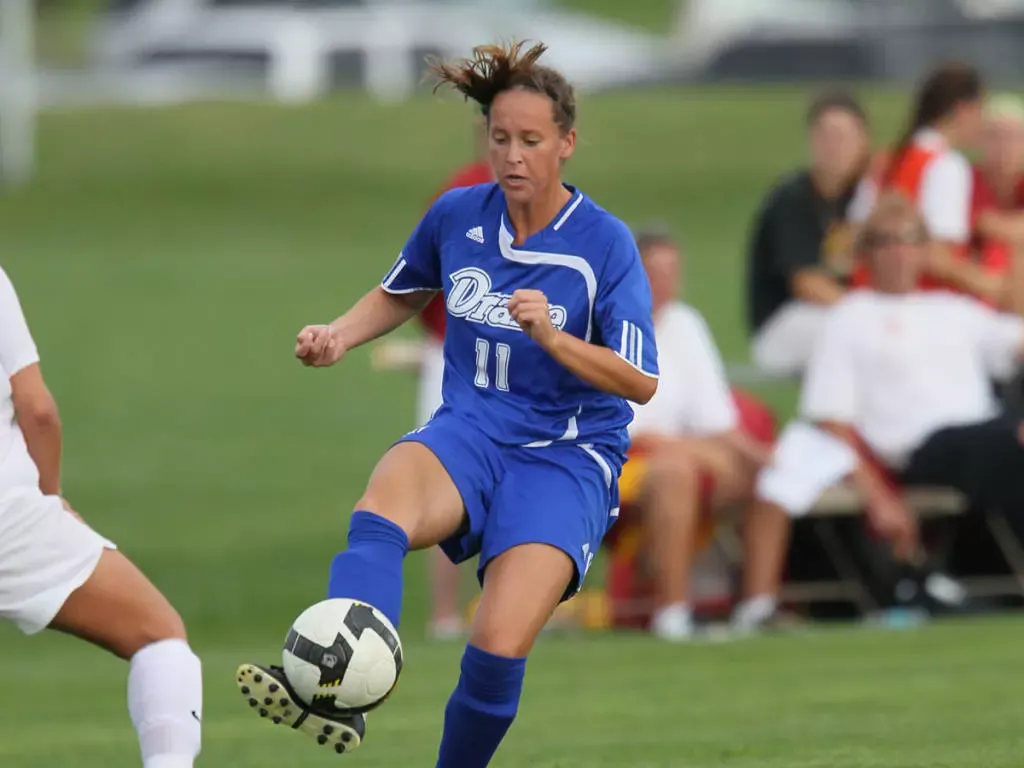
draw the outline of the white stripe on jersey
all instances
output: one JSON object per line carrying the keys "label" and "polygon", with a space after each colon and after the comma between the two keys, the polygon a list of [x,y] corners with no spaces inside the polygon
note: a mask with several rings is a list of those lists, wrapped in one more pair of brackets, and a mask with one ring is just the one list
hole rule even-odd
{"label": "white stripe on jersey", "polygon": [[382,282],[382,287],[387,290],[405,267],[407,263],[405,258],[400,254],[399,259],[388,274],[386,276]]}
{"label": "white stripe on jersey", "polygon": [[565,223],[583,200],[583,195],[581,192],[572,204],[559,219],[553,227],[553,231],[558,231]]}
{"label": "white stripe on jersey", "polygon": [[643,368],[643,334],[639,327],[632,323],[624,320],[622,324],[622,335],[618,355],[630,365],[648,377],[657,379],[658,375],[647,372]]}
{"label": "white stripe on jersey", "polygon": [[579,444],[579,447],[587,453],[599,466],[602,470],[607,489],[611,487],[613,476],[611,468],[605,459],[594,449],[592,444]]}
{"label": "white stripe on jersey", "polygon": [[583,277],[587,289],[588,299],[588,312],[586,329],[584,340],[589,342],[592,334],[593,319],[597,290],[597,279],[592,267],[586,259],[575,255],[522,250],[513,247],[514,238],[507,228],[504,216],[502,216],[499,233],[499,245],[502,256],[509,261],[524,264],[544,264],[563,267],[573,270]]}

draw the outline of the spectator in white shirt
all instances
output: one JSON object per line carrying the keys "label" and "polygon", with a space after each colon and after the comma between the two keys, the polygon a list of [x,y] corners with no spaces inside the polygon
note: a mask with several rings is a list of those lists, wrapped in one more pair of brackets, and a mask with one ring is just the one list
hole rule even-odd
{"label": "spectator in white shirt", "polygon": [[[635,418],[630,428],[634,449],[620,484],[625,504],[635,495],[647,533],[647,552],[652,569],[658,606],[652,621],[652,633],[669,640],[684,640],[692,635],[693,623],[689,600],[689,577],[701,532],[702,514],[732,502],[749,500],[757,470],[768,454],[767,446],[741,429],[737,410],[718,350],[700,313],[677,299],[680,270],[680,252],[671,238],[657,232],[638,236],[638,245],[652,288],[656,339],[659,347],[660,379],[658,392],[648,404],[635,407]],[[760,546],[765,536],[778,535],[760,524],[748,526],[748,549]],[[781,517],[781,533],[784,537],[789,521]]]}
{"label": "spectator in white shirt", "polygon": [[869,516],[876,530],[892,541],[897,558],[915,567],[926,591],[929,573],[921,560],[914,521],[894,491],[894,486],[947,486],[963,492],[978,508],[994,505],[1011,512],[1024,507],[1024,450],[1020,423],[1001,416],[990,381],[1012,375],[1024,353],[1024,319],[998,313],[972,298],[943,291],[921,291],[916,288],[931,246],[922,215],[904,196],[894,194],[883,197],[860,233],[858,251],[872,268],[874,289],[854,292],[837,304],[821,335],[806,376],[800,404],[801,415],[850,447],[859,450],[848,467],[819,472],[827,450],[816,450],[782,457],[761,477],[760,489],[795,515],[803,512],[820,492],[849,472],[867,500]]}

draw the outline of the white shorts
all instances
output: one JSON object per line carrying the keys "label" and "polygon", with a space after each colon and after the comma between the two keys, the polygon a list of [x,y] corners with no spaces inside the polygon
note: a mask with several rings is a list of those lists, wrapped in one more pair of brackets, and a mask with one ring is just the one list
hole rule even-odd
{"label": "white shorts", "polygon": [[830,310],[829,306],[792,300],[775,311],[753,337],[752,354],[754,363],[760,368],[779,375],[801,375],[809,362],[819,333]]}
{"label": "white shorts", "polygon": [[45,496],[37,491],[28,489],[24,492],[0,499],[0,617],[11,620],[26,634],[35,634],[48,627],[69,596],[92,576],[104,549],[116,549],[115,545],[97,533],[65,510],[59,497]]}
{"label": "white shorts", "polygon": [[444,368],[443,344],[429,339],[425,344],[421,365],[417,403],[417,426],[421,426],[427,422],[442,403],[442,388]]}

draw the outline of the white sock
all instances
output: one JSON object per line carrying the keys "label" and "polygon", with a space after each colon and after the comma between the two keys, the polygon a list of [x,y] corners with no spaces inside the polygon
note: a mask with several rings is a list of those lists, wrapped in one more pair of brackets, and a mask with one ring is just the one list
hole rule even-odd
{"label": "white sock", "polygon": [[772,616],[778,606],[776,596],[764,594],[745,599],[738,605],[733,614],[732,621],[734,627],[742,629],[750,629],[756,627]]}
{"label": "white sock", "polygon": [[154,643],[137,652],[131,659],[128,683],[128,704],[130,716],[138,735],[144,768],[192,768],[201,746],[202,690],[201,662],[184,640],[171,639]]}
{"label": "white sock", "polygon": [[693,624],[692,613],[688,605],[684,603],[676,603],[657,609],[652,619],[651,628],[652,633],[659,638],[671,641],[680,641],[689,639],[693,634]]}

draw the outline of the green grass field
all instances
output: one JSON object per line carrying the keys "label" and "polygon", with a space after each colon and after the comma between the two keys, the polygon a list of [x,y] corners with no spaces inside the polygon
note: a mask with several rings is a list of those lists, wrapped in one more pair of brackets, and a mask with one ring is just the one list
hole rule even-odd
{"label": "green grass field", "polygon": [[[405,376],[373,374],[363,349],[333,371],[305,371],[290,356],[299,326],[334,316],[384,274],[437,184],[470,150],[469,110],[449,100],[422,99],[400,107],[379,107],[353,96],[306,109],[212,105],[165,111],[128,110],[49,114],[41,122],[39,178],[26,190],[7,194],[0,205],[4,265],[19,288],[66,424],[66,493],[84,515],[139,562],[182,610],[207,669],[206,766],[317,765],[336,758],[256,721],[235,694],[231,674],[239,660],[275,658],[291,617],[323,594],[327,563],[344,541],[345,518],[377,456],[412,423],[414,382]],[[1021,704],[1014,676],[1024,624],[1009,622],[938,628],[906,635],[853,632],[714,647],[666,648],[636,637],[545,641],[531,668],[523,715],[496,765],[575,766],[1007,766],[1019,764]],[[746,358],[740,310],[744,247],[749,220],[766,185],[801,159],[802,90],[664,90],[585,98],[571,180],[633,225],[654,219],[670,222],[689,248],[687,297],[706,313],[727,357]],[[29,642],[4,627],[0,632],[0,675],[10,686],[0,710],[0,765],[126,766],[135,764],[135,745],[123,706],[124,667],[61,636]],[[350,759],[365,766],[431,765],[444,703],[457,671],[459,649],[423,644],[424,560],[410,557],[404,634],[409,664],[398,693],[372,722],[368,745]],[[881,138],[894,133],[900,96],[875,92],[870,99]],[[784,406],[789,392],[771,393]]]}

